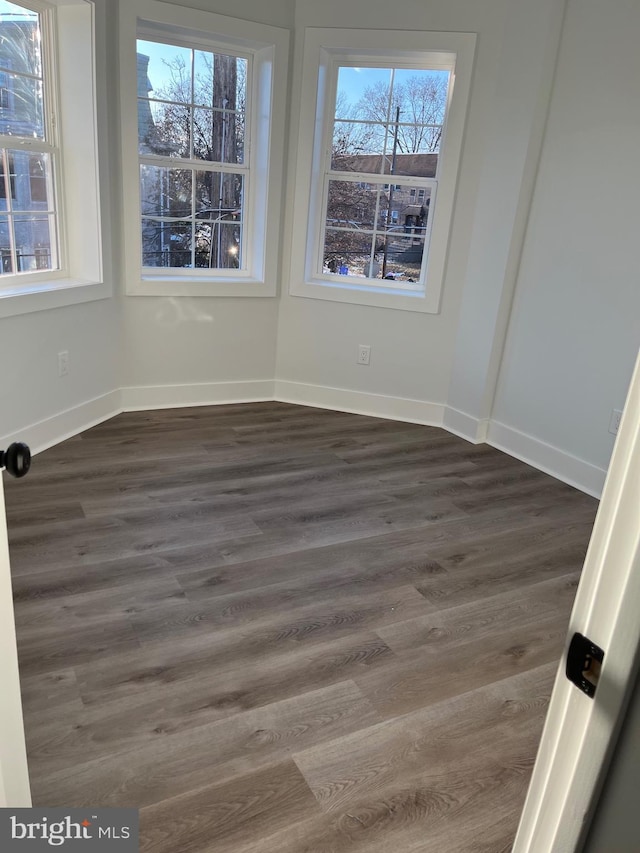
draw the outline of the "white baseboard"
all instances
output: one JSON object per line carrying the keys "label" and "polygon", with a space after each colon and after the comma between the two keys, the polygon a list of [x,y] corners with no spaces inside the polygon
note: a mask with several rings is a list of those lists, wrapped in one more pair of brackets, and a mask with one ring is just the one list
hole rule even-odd
{"label": "white baseboard", "polygon": [[450,432],[474,443],[487,443],[597,498],[601,496],[606,474],[605,470],[556,447],[499,422],[478,419],[443,404],[281,380],[255,380],[247,381],[128,387],[110,392],[0,438],[0,447],[5,447],[13,441],[23,441],[30,445],[32,453],[36,454],[124,411],[128,411],[270,401],[276,401],[347,412],[398,421],[443,427]]}
{"label": "white baseboard", "polygon": [[449,406],[446,406],[444,412],[443,425],[446,430],[471,442],[477,444],[482,443],[486,441],[489,424],[489,420],[476,418],[466,413]]}
{"label": "white baseboard", "polygon": [[274,380],[250,380],[248,381],[201,383],[151,386],[125,387],[121,389],[123,411],[131,411],[240,403],[270,401],[274,399]]}
{"label": "white baseboard", "polygon": [[444,409],[443,405],[422,401],[317,385],[280,380],[275,381],[275,397],[276,401],[347,412],[392,420],[435,426],[442,426]]}
{"label": "white baseboard", "polygon": [[565,451],[496,421],[491,421],[488,430],[487,443],[580,490],[597,498],[601,497],[607,471]]}
{"label": "white baseboard", "polygon": [[20,441],[28,444],[33,455],[43,451],[122,412],[120,390],[113,391],[20,429],[0,439],[0,447],[5,447],[13,441]]}

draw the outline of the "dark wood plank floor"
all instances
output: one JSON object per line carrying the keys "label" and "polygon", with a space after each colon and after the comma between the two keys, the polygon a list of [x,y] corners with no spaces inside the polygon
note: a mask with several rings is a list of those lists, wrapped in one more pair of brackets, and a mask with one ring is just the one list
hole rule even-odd
{"label": "dark wood plank floor", "polygon": [[5,480],[26,730],[34,804],[57,806],[139,806],[143,849],[155,853],[455,853],[508,851],[515,833],[596,508],[596,501],[485,445],[475,446],[438,429],[274,403],[123,414],[38,456],[26,481]]}

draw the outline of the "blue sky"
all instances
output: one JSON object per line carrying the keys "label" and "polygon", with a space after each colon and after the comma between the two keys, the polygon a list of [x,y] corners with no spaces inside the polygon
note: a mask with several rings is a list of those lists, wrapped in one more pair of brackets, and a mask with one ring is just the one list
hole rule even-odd
{"label": "blue sky", "polygon": [[9,2],[6,0],[0,0],[0,16],[6,16],[7,19],[15,19],[16,17],[23,18],[27,17],[32,18],[37,17],[37,13]]}
{"label": "blue sky", "polygon": [[154,87],[154,91],[161,88],[168,81],[169,77],[168,71],[166,65],[162,62],[163,58],[169,61],[179,56],[183,58],[189,68],[191,50],[187,48],[183,48],[176,46],[170,46],[148,41],[139,40],[137,50],[141,53],[150,57],[148,69],[148,76],[151,83]]}

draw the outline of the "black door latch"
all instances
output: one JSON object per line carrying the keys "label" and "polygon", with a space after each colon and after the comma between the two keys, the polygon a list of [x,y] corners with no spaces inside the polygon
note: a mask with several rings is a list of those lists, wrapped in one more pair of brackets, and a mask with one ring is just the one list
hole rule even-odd
{"label": "black door latch", "polygon": [[25,444],[21,442],[17,442],[10,445],[5,451],[0,450],[0,469],[6,468],[7,472],[14,477],[19,478],[26,476],[31,466],[31,455],[29,447]]}
{"label": "black door latch", "polygon": [[568,650],[566,668],[566,675],[568,679],[592,699],[594,697],[598,683],[604,655],[604,651],[587,638],[579,633],[575,633],[572,639]]}

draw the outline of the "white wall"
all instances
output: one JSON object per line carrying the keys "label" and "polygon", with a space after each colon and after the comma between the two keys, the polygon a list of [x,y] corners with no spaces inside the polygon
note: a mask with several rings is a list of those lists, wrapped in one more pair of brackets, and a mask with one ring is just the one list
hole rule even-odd
{"label": "white wall", "polygon": [[[121,346],[118,299],[114,298],[0,319],[0,368],[2,372],[0,387],[0,441],[25,440],[36,449],[49,443],[51,435],[61,439],[66,432],[79,428],[95,417],[102,416],[114,407],[111,399],[85,407],[86,402],[112,394],[121,384],[120,368]],[[116,218],[116,206],[120,190],[117,178],[117,103],[112,61],[115,33],[113,15],[107,15],[108,0],[97,0],[96,5],[96,45],[98,129],[100,151],[101,203],[104,251],[103,258],[105,277],[118,290],[117,239],[119,228]],[[69,351],[69,376],[58,377],[58,351]],[[73,413],[58,417],[69,410]]]}
{"label": "white wall", "polygon": [[[443,411],[450,395],[451,374],[460,344],[457,338],[461,307],[469,298],[469,279],[482,288],[484,267],[492,267],[486,275],[503,272],[496,286],[501,290],[513,236],[513,224],[507,216],[485,218],[494,198],[502,215],[505,197],[514,211],[521,202],[524,164],[528,162],[539,99],[547,102],[551,80],[544,70],[560,31],[562,3],[552,0],[533,4],[517,0],[508,3],[501,0],[453,0],[445,2],[402,0],[392,3],[353,2],[298,0],[296,7],[296,49],[293,81],[300,82],[302,40],[305,26],[339,26],[478,32],[477,53],[457,193],[441,313],[433,315],[341,304],[289,296],[285,270],[281,303],[277,365],[278,389],[287,392],[289,382],[350,390],[355,409],[362,394],[388,395],[440,404]],[[293,86],[288,206],[290,216],[296,147],[298,143],[297,112],[299,85]],[[372,346],[371,365],[366,368],[355,364],[358,343]],[[485,349],[487,334],[493,340],[494,325],[489,323],[480,332]],[[499,136],[510,116],[513,132],[506,138]],[[452,404],[466,410],[464,400],[455,399]],[[477,363],[478,353],[470,353]]]}
{"label": "white wall", "polygon": [[[124,308],[125,369],[124,374],[124,405],[130,407],[153,405],[223,401],[248,397],[272,396],[275,369],[278,310],[277,298],[216,298],[126,297]],[[270,0],[269,4],[258,0],[175,0],[175,4],[202,9],[246,20],[287,28],[292,27],[294,0]]]}
{"label": "white wall", "polygon": [[612,408],[622,408],[640,340],[640,278],[637,252],[640,229],[640,114],[638,94],[640,75],[640,4],[634,0],[569,0],[548,124],[519,273],[510,326],[492,418],[508,428],[492,431],[508,449],[527,447],[544,455],[542,443],[593,465],[594,486],[607,468],[614,439],[608,430]]}
{"label": "white wall", "polygon": [[[460,196],[455,211],[450,256],[441,315],[430,315],[292,297],[288,293],[288,269],[285,261],[279,326],[277,380],[441,403],[446,397],[465,260],[472,223],[469,215],[477,188],[477,173],[486,141],[483,115],[491,95],[491,81],[497,72],[495,59],[500,43],[505,0],[453,0],[447,3],[400,0],[394,4],[356,0],[348,4],[335,0],[318,3],[313,0],[297,0],[288,195],[287,200],[287,233],[290,233],[298,126],[303,37],[306,26],[345,27],[473,31],[480,33],[460,181]],[[371,365],[366,368],[355,364],[358,343],[371,345]],[[285,239],[285,259],[289,244]]]}
{"label": "white wall", "polygon": [[[223,401],[255,396],[252,383],[261,382],[257,397],[273,395],[278,308],[276,299],[267,298],[245,299],[170,297],[127,297],[125,301],[124,338],[126,342],[125,405],[136,407],[147,402],[154,405]],[[218,383],[234,383],[234,388],[216,387]]]}

